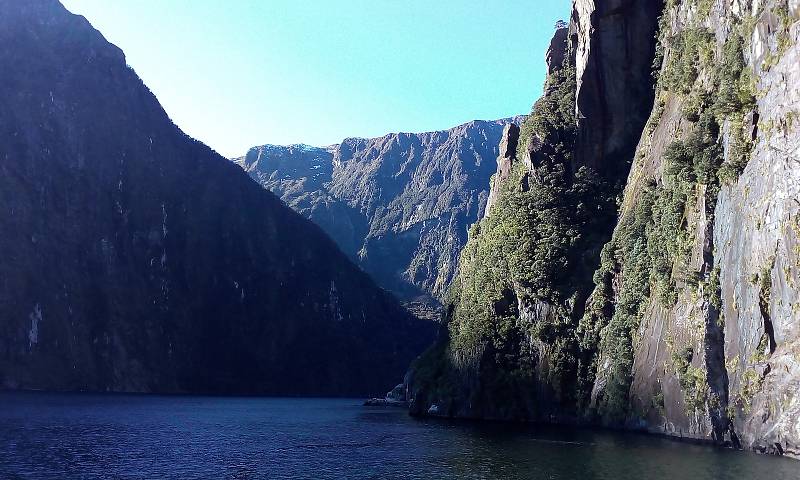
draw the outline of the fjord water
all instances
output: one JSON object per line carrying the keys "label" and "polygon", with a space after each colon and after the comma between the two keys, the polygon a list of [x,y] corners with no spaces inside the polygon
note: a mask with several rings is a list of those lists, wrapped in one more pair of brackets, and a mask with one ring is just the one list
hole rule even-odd
{"label": "fjord water", "polygon": [[219,478],[246,479],[300,478],[521,479],[758,479],[791,479],[800,477],[800,464],[794,461],[689,444],[643,435],[578,429],[420,420],[413,419],[400,409],[361,406],[359,399],[297,399],[22,393],[4,393],[0,395],[0,478],[62,479]]}

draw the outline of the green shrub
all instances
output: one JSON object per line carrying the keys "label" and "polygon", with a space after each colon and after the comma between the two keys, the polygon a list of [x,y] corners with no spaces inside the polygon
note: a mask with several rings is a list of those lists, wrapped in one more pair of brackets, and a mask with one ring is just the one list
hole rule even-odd
{"label": "green shrub", "polygon": [[746,66],[743,48],[744,40],[738,31],[732,31],[728,39],[722,47],[722,57],[714,69],[715,87],[714,103],[712,108],[715,115],[720,120],[735,113],[740,113],[752,109],[755,104],[755,88],[750,69]]}
{"label": "green shrub", "polygon": [[672,362],[675,372],[684,395],[684,401],[688,415],[689,414],[705,410],[706,403],[709,398],[709,388],[707,383],[705,371],[701,368],[692,366],[691,363],[693,358],[694,352],[692,347],[685,347],[682,351],[672,353]]}
{"label": "green shrub", "polygon": [[[448,295],[447,303],[453,307],[448,329],[450,337],[449,356],[455,366],[478,365],[486,385],[502,382],[508,389],[523,388],[525,378],[532,382],[533,364],[543,352],[548,357],[539,374],[544,375],[558,397],[573,402],[575,393],[572,386],[578,367],[579,346],[576,332],[577,322],[568,306],[576,290],[588,290],[591,284],[586,281],[596,267],[593,252],[599,242],[596,237],[602,229],[609,230],[615,219],[615,190],[593,170],[585,167],[573,170],[572,152],[576,135],[575,104],[575,68],[567,62],[547,80],[545,95],[537,101],[521,129],[518,157],[509,176],[501,186],[491,214],[472,229],[460,260],[460,269]],[[534,324],[526,324],[520,319],[519,302],[546,302],[554,314]],[[534,168],[530,172],[521,160],[534,137],[538,143],[531,159]],[[536,339],[548,346],[545,352],[531,351],[525,338]],[[575,285],[579,278],[585,285]]]}
{"label": "green shrub", "polygon": [[714,34],[704,28],[686,28],[674,36],[665,38],[665,43],[669,46],[670,54],[667,63],[660,76],[660,85],[667,90],[679,94],[690,94],[700,71],[709,67],[713,63],[714,49]]}

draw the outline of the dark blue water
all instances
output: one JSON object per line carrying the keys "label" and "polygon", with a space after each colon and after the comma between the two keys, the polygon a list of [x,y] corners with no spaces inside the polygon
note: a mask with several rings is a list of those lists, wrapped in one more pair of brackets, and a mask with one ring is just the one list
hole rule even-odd
{"label": "dark blue water", "polygon": [[800,478],[800,462],[680,443],[650,436],[565,428],[544,428],[415,420],[399,409],[362,407],[359,400],[182,397],[68,394],[0,393],[0,478],[64,479],[223,478],[237,479],[284,478],[332,479],[344,478],[373,479],[637,479],[766,479],[775,480]]}

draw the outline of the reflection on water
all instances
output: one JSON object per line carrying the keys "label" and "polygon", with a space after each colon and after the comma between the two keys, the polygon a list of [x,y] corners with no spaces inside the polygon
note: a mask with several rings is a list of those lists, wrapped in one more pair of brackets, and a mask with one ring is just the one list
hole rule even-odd
{"label": "reflection on water", "polygon": [[400,409],[362,407],[358,400],[324,399],[285,399],[68,394],[0,393],[0,478],[121,478],[125,479],[154,478],[310,478],[319,479],[336,478],[581,479],[764,479],[776,480],[800,478],[800,462],[671,441],[657,437],[564,427],[532,427],[504,424],[485,424],[411,419]]}

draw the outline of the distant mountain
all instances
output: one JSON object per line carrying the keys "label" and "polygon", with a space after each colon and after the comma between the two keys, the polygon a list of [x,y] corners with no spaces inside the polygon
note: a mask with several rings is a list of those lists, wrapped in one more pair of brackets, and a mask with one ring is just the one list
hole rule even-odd
{"label": "distant mountain", "polygon": [[178,129],[127,63],[121,50],[107,42],[83,17],[72,15],[56,0],[0,0],[0,289],[0,387],[30,389],[348,395],[387,391],[432,337],[432,325],[414,318],[345,256],[320,229],[283,205],[279,199],[250,180],[239,168]]}
{"label": "distant mountain", "polygon": [[383,286],[407,301],[419,300],[437,305],[457,270],[458,255],[466,240],[468,227],[483,216],[489,190],[489,180],[496,169],[496,160],[504,126],[511,122],[521,123],[523,116],[495,121],[474,121],[443,131],[416,134],[398,133],[372,139],[349,138],[337,145],[321,148],[298,145],[284,146],[266,145],[250,149],[246,156],[234,160],[258,182],[281,197],[288,205],[322,227],[348,255]]}

